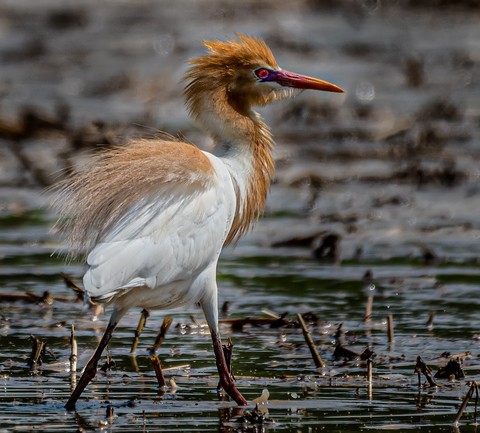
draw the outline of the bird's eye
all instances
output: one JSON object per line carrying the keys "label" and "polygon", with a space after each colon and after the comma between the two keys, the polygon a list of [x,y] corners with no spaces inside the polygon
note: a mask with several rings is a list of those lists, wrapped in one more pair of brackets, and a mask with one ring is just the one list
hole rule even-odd
{"label": "bird's eye", "polygon": [[269,70],[268,70],[264,68],[260,68],[254,71],[254,72],[256,76],[260,79],[266,79],[269,75]]}

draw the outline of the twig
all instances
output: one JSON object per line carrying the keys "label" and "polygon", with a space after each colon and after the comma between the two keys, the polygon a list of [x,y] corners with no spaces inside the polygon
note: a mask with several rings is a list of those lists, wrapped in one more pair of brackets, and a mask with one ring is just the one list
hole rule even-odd
{"label": "twig", "polygon": [[157,355],[153,354],[155,355],[150,356],[150,359],[152,362],[157,380],[160,387],[162,388],[166,387],[166,384],[160,361]]}
{"label": "twig", "polygon": [[373,303],[374,297],[372,296],[368,296],[364,319],[366,323],[367,322],[370,321],[372,315]]}
{"label": "twig", "polygon": [[70,344],[71,350],[71,354],[69,359],[70,363],[70,370],[71,374],[75,375],[77,367],[77,343],[75,337],[75,331],[74,324],[72,321],[71,328]]}
{"label": "twig", "polygon": [[264,314],[272,318],[277,320],[280,319],[281,316],[274,312],[266,308],[264,308],[260,311]]}
{"label": "twig", "polygon": [[108,405],[106,409],[106,419],[111,423],[113,421],[114,415],[114,407],[110,405]]}
{"label": "twig", "polygon": [[457,424],[460,420],[467,406],[469,401],[471,398],[475,389],[476,392],[475,404],[474,415],[474,424],[476,424],[477,418],[477,408],[479,395],[478,392],[478,386],[476,382],[472,381],[471,385],[458,411],[453,424]]}
{"label": "twig", "polygon": [[145,325],[146,321],[149,316],[149,312],[145,309],[143,309],[136,329],[134,338],[130,352],[131,355],[134,355],[136,351],[141,333],[142,332]]}
{"label": "twig", "polygon": [[190,364],[181,364],[183,365],[174,366],[166,368],[162,368],[163,373],[164,372],[177,370],[181,369],[184,370],[189,369],[191,368]]}
{"label": "twig", "polygon": [[438,386],[438,385],[435,381],[432,375],[432,371],[431,370],[422,359],[419,355],[418,355],[416,364],[415,369],[414,371],[418,374],[419,382],[419,389],[421,386],[420,373],[423,373],[431,387]]}
{"label": "twig", "polygon": [[368,391],[368,395],[369,399],[372,399],[373,389],[373,361],[370,357],[367,360],[367,373]]}
{"label": "twig", "polygon": [[165,336],[167,332],[173,321],[173,318],[170,316],[165,316],[162,323],[160,330],[153,345],[149,348],[149,352],[153,355],[163,342],[165,340]]}
{"label": "twig", "polygon": [[373,376],[373,360],[369,358],[368,360],[367,358],[367,380],[370,384],[372,382]]}
{"label": "twig", "polygon": [[71,354],[69,358],[70,364],[70,382],[72,391],[75,389],[77,381],[76,374],[78,354],[77,353],[77,342],[75,336],[75,331],[74,324],[72,321],[71,327],[70,344],[71,350]]}
{"label": "twig", "polygon": [[394,341],[394,330],[393,315],[391,314],[390,313],[387,317],[388,340],[391,345]]}
{"label": "twig", "polygon": [[426,325],[429,330],[432,330],[433,328],[433,323],[435,316],[435,312],[433,311],[432,310],[429,314],[428,321],[427,319]]}
{"label": "twig", "polygon": [[45,343],[37,337],[33,335],[30,336],[32,343],[32,350],[31,355],[27,363],[30,367],[32,371],[36,370],[37,366],[42,364],[42,357],[45,353]]}
{"label": "twig", "polygon": [[319,354],[311,336],[310,332],[309,332],[301,314],[297,313],[298,322],[300,323],[304,337],[309,348],[316,367],[321,368],[326,367],[326,363],[322,359]]}
{"label": "twig", "polygon": [[474,414],[474,425],[477,425],[477,413],[478,405],[479,395],[478,388],[478,384],[474,383],[476,384],[476,395],[475,399]]}

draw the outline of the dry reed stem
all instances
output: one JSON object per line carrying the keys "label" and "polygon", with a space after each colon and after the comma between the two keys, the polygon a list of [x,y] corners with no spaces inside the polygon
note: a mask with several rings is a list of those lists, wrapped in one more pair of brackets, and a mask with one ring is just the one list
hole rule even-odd
{"label": "dry reed stem", "polygon": [[309,348],[316,367],[318,368],[322,368],[326,367],[326,363],[322,359],[319,354],[310,333],[308,330],[304,320],[300,313],[297,313],[297,317],[303,332],[304,337]]}
{"label": "dry reed stem", "polygon": [[157,355],[153,354],[155,355],[150,356],[150,359],[152,362],[157,380],[160,388],[162,388],[166,387],[166,384],[160,361]]}
{"label": "dry reed stem", "polygon": [[433,377],[431,369],[430,369],[420,356],[417,356],[416,366],[415,367],[415,371],[418,375],[419,379],[419,387],[421,387],[420,373],[423,373],[431,387],[438,386],[439,386],[435,381]]}
{"label": "dry reed stem", "polygon": [[72,321],[71,328],[70,344],[71,350],[71,354],[69,358],[70,364],[70,371],[72,375],[75,375],[77,367],[77,343],[75,337],[75,329],[74,324]]}
{"label": "dry reed stem", "polygon": [[474,412],[474,423],[476,426],[477,418],[477,410],[479,394],[478,393],[478,386],[476,382],[472,381],[471,385],[458,411],[454,421],[454,424],[458,424],[468,404],[468,403],[473,395],[473,392],[476,391],[475,403]]}
{"label": "dry reed stem", "polygon": [[368,397],[371,401],[373,394],[373,361],[371,358],[367,359],[367,373],[368,391]]}
{"label": "dry reed stem", "polygon": [[432,329],[433,327],[433,323],[435,316],[435,312],[433,311],[429,313],[428,321],[427,319],[426,325],[428,329]]}
{"label": "dry reed stem", "polygon": [[372,314],[373,307],[373,303],[374,297],[372,296],[368,296],[364,319],[366,323],[367,322],[370,321]]}
{"label": "dry reed stem", "polygon": [[391,314],[390,313],[387,317],[388,340],[391,345],[394,341],[394,328],[393,315]]}
{"label": "dry reed stem", "polygon": [[37,337],[33,335],[30,336],[32,343],[32,350],[31,355],[28,361],[28,365],[30,366],[31,371],[36,370],[37,366],[42,364],[42,356],[45,352],[45,343]]}
{"label": "dry reed stem", "polygon": [[136,351],[141,333],[142,332],[145,325],[146,321],[149,316],[149,312],[145,309],[143,309],[136,329],[134,338],[130,352],[131,355],[134,355]]}
{"label": "dry reed stem", "polygon": [[153,354],[155,353],[157,349],[158,349],[165,339],[166,334],[174,319],[170,316],[165,316],[162,323],[160,330],[153,345],[149,348],[150,353]]}

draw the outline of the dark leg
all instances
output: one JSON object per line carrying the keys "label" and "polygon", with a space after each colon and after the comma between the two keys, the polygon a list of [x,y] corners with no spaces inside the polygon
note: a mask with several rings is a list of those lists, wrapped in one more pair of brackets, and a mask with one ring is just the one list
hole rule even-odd
{"label": "dark leg", "polygon": [[115,309],[111,315],[110,320],[103,336],[97,348],[87,364],[80,379],[65,406],[67,410],[74,410],[77,401],[86,387],[96,375],[98,362],[101,356],[103,351],[108,344],[112,336],[112,334],[118,323],[123,313]]}
{"label": "dark leg", "polygon": [[226,361],[218,328],[217,290],[215,284],[215,288],[200,302],[210,329],[217,368],[221,385],[226,392],[238,405],[243,406],[248,405],[248,401],[243,396],[236,388],[232,375],[231,375]]}
{"label": "dark leg", "polygon": [[223,388],[226,392],[238,405],[243,406],[248,405],[248,402],[238,390],[235,385],[232,375],[229,371],[227,363],[224,354],[222,345],[219,334],[213,329],[211,329],[211,333],[217,368],[219,375],[220,383]]}
{"label": "dark leg", "polygon": [[[234,374],[233,376],[232,367],[232,359],[233,345],[229,337],[227,344],[222,344],[222,347],[228,370],[234,380],[236,380]],[[222,387],[221,383],[219,382],[216,390],[220,390]]]}

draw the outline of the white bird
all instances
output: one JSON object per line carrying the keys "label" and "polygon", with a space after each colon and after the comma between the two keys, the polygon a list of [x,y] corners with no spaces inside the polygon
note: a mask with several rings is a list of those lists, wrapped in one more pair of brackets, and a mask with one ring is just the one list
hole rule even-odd
{"label": "white bird", "polygon": [[96,374],[98,361],[120,319],[129,308],[162,309],[198,303],[202,308],[210,330],[221,385],[237,404],[246,405],[247,401],[237,389],[225,361],[218,325],[216,269],[222,248],[238,240],[262,214],[274,169],[271,132],[259,114],[251,109],[291,95],[293,88],[343,92],[338,86],[318,79],[289,72],[280,68],[267,45],[259,39],[237,34],[237,39],[203,42],[209,53],[191,61],[191,66],[186,75],[185,97],[190,113],[213,137],[216,146],[212,153],[202,151],[193,145],[174,139],[133,141],[126,146],[108,150],[96,157],[91,165],[59,186],[59,198],[56,204],[61,216],[60,225],[68,232],[72,244],[89,251],[87,259],[88,269],[83,280],[86,293],[95,302],[113,304],[113,311],[103,337],[66,405],[71,410],[83,391]]}

